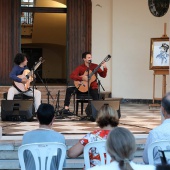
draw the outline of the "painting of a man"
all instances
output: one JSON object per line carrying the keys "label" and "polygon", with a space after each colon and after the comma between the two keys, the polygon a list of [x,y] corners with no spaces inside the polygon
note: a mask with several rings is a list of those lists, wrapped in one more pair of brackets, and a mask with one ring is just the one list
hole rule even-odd
{"label": "painting of a man", "polygon": [[169,45],[168,43],[170,42],[156,42],[154,43],[153,56],[153,66],[169,66]]}
{"label": "painting of a man", "polygon": [[160,48],[160,53],[155,57],[161,60],[161,66],[163,63],[167,63],[167,59],[169,56],[169,54],[167,54],[168,48],[169,50],[169,45],[165,43],[164,42]]}

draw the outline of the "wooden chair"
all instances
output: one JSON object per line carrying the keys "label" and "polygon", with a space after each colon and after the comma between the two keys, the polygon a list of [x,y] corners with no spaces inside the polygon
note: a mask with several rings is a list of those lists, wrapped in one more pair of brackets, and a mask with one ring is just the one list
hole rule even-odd
{"label": "wooden chair", "polygon": [[76,101],[76,115],[78,115],[79,103],[81,104],[81,115],[83,115],[84,105],[84,103],[88,103],[90,99],[91,101],[92,99],[92,97],[85,93],[84,94],[82,93],[77,93],[75,97],[76,97],[75,101],[76,99],[75,103]]}

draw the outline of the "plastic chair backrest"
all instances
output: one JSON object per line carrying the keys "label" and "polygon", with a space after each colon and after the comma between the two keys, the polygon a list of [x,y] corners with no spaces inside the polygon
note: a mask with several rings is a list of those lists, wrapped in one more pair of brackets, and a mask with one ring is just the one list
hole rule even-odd
{"label": "plastic chair backrest", "polygon": [[2,136],[2,127],[0,125],[0,140]]}
{"label": "plastic chair backrest", "polygon": [[170,141],[165,140],[161,140],[161,141],[154,142],[149,145],[148,148],[148,158],[149,164],[155,165],[154,164],[154,153],[153,155],[154,151],[153,153],[155,147],[159,147],[158,151],[159,150],[167,150],[167,146],[169,146],[170,148]]}
{"label": "plastic chair backrest", "polygon": [[[106,140],[101,140],[103,141],[97,141],[89,143],[86,146],[85,144],[84,151],[84,157],[85,169],[86,169],[90,168],[90,164],[89,151],[92,147],[96,148],[99,153],[101,161],[101,162],[100,166],[101,165],[107,164],[111,162],[111,158],[106,149]],[[103,155],[106,154],[106,157]]]}
{"label": "plastic chair backrest", "polygon": [[[60,148],[61,152],[60,151],[61,155],[60,160],[58,167],[58,170],[62,170],[64,162],[66,155],[66,148],[65,144],[54,142],[46,142],[44,143],[37,143],[27,144],[23,145],[18,148],[18,154],[20,166],[21,166],[21,170],[25,170],[26,169],[24,161],[24,152],[26,151],[30,151],[32,155],[35,162],[35,164],[36,170],[46,170],[50,170],[50,167],[53,156],[57,156],[58,155],[58,151]],[[41,166],[41,169],[40,168]]]}

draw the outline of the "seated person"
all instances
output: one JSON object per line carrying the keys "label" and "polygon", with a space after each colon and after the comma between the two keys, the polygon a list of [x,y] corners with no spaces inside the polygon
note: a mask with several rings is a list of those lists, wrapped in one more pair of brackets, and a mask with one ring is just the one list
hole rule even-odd
{"label": "seated person", "polygon": [[[52,126],[55,119],[54,113],[55,113],[54,107],[52,105],[43,103],[43,104],[40,105],[37,112],[37,118],[39,122],[39,128],[35,130],[30,131],[25,133],[23,137],[22,144],[22,145],[27,144],[35,143],[50,142],[57,142],[65,144],[65,139],[63,135],[56,131],[52,130]],[[28,154],[26,158],[26,169],[33,170],[35,170],[35,166],[33,158]],[[52,162],[50,170],[57,170],[57,164],[58,166],[59,157],[56,158],[54,157]]]}
{"label": "seated person", "polygon": [[[148,136],[146,142],[143,154],[143,160],[145,164],[147,164],[149,163],[148,158],[148,147],[151,143],[162,140],[170,140],[170,107],[170,92],[169,92],[162,98],[161,105],[161,113],[165,119],[162,124],[150,131]],[[154,159],[154,163],[156,164],[160,164],[161,162],[161,160],[158,151],[159,147],[155,147],[154,150],[154,156],[153,154]],[[170,146],[166,146],[167,148],[168,151],[170,147]]]}
{"label": "seated person", "polygon": [[136,146],[135,139],[132,133],[127,129],[120,127],[115,127],[110,133],[107,139],[106,145],[108,153],[109,153],[112,159],[112,161],[110,164],[98,166],[100,165],[98,165],[87,170],[155,170],[155,166],[151,165],[148,165],[136,164],[133,162],[132,162],[134,154],[136,150]]}
{"label": "seated person", "polygon": [[156,170],[170,170],[170,165],[157,165],[156,168]]}
{"label": "seated person", "polygon": [[[28,69],[27,64],[28,61],[26,55],[22,53],[17,53],[14,59],[14,61],[15,65],[10,73],[10,77],[13,81],[13,85],[9,88],[7,98],[7,100],[13,100],[15,94],[20,94],[22,92],[21,87],[28,86],[30,84],[30,80],[25,77],[27,76],[24,75],[23,74],[25,70],[27,72]],[[41,102],[41,92],[39,90],[35,89],[34,90],[34,100],[35,112],[37,112],[37,110]],[[33,96],[33,90],[34,89],[30,88],[23,93],[28,96]],[[28,73],[26,74],[27,75]]]}
{"label": "seated person", "polygon": [[[73,146],[68,150],[67,155],[72,158],[75,158],[82,154],[85,145],[91,142],[97,141],[106,140],[109,133],[109,132],[119,124],[118,115],[117,111],[113,110],[108,104],[104,104],[101,108],[98,113],[98,118],[97,116],[96,122],[100,128],[100,129],[94,131],[85,135],[82,139],[80,139],[78,143]],[[98,152],[96,149],[95,154],[93,151],[90,155],[90,161],[91,167],[97,165],[100,161],[98,157]]]}
{"label": "seated person", "polygon": [[[66,115],[71,115],[73,114],[69,111],[70,99],[73,93],[85,93],[85,92],[80,90],[82,87],[87,89],[88,92],[88,77],[86,73],[88,69],[90,73],[92,71],[98,66],[98,65],[94,63],[91,63],[92,59],[92,56],[90,52],[85,52],[82,54],[82,58],[84,63],[79,66],[71,73],[70,78],[75,81],[79,82],[79,84],[77,88],[75,87],[70,87],[66,89],[66,93],[64,103],[64,108],[61,112]],[[99,99],[98,92],[98,87],[97,78],[95,78],[96,79],[92,82],[91,83],[89,89],[89,93],[92,97],[93,100],[97,100]],[[103,69],[99,68],[94,75],[97,77],[97,75],[99,75],[104,78],[105,78],[107,74],[107,70],[106,63],[104,62],[102,63]],[[92,79],[91,77],[90,81]]]}

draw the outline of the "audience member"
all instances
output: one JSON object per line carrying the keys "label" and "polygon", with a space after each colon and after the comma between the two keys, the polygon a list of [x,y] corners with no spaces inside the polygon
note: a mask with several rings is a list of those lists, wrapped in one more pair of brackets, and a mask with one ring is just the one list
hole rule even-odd
{"label": "audience member", "polygon": [[[143,156],[143,160],[146,164],[150,163],[148,161],[148,147],[151,143],[162,140],[170,140],[170,108],[170,92],[169,92],[162,98],[161,105],[161,113],[165,119],[162,124],[150,131],[145,145]],[[159,149],[155,148],[153,153],[154,159],[154,163],[156,164],[160,164],[161,162],[161,160],[159,154],[157,150]]]}
{"label": "audience member", "polygon": [[156,168],[156,170],[170,170],[170,165],[157,165]]}
{"label": "audience member", "polygon": [[[70,148],[67,153],[69,157],[73,158],[77,157],[83,153],[84,146],[89,143],[91,142],[103,140],[106,140],[108,135],[110,131],[111,130],[118,125],[119,122],[118,117],[117,111],[113,110],[108,104],[104,104],[99,111],[98,114],[96,121],[96,122],[100,128],[100,129],[94,131],[85,135],[83,138],[79,140],[79,142]],[[90,161],[91,167],[97,165],[99,162],[100,164],[99,154],[97,150],[95,151],[97,152],[93,153],[91,148]]]}
{"label": "audience member", "polygon": [[2,136],[2,127],[0,125],[0,140]]}
{"label": "audience member", "polygon": [[[23,137],[22,144],[22,145],[27,144],[35,143],[48,142],[57,142],[65,144],[65,139],[63,135],[56,131],[52,130],[52,126],[55,118],[54,113],[55,113],[54,108],[52,105],[43,103],[43,104],[40,105],[37,112],[37,118],[39,122],[39,128],[35,130],[30,131],[25,133]],[[27,155],[26,164],[27,169],[34,170],[35,168],[34,160],[33,159],[31,155]],[[60,153],[59,156],[56,158],[55,156],[53,159],[50,170],[55,170],[59,169],[57,167],[60,156]]]}
{"label": "audience member", "polygon": [[92,168],[89,169],[92,170],[155,170],[155,167],[152,165],[148,165],[136,164],[133,162],[132,161],[134,154],[136,150],[136,146],[135,139],[132,133],[127,129],[120,127],[115,127],[110,133],[107,140],[107,150],[110,155],[112,159],[112,161],[110,164],[99,166],[98,165]]}

